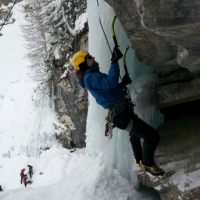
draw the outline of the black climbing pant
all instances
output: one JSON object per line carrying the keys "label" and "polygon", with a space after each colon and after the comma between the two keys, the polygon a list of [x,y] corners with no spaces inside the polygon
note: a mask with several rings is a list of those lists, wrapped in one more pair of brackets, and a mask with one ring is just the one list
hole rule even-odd
{"label": "black climbing pant", "polygon": [[[133,126],[131,132],[129,133],[130,137],[130,140],[135,158],[137,163],[141,160],[142,160],[142,163],[147,166],[151,166],[155,165],[154,158],[154,154],[157,146],[160,140],[160,137],[158,132],[152,127],[139,118],[137,115],[134,115],[132,119],[133,121]],[[141,142],[141,137],[144,141],[143,142],[143,147],[142,149]]]}
{"label": "black climbing pant", "polygon": [[29,172],[30,178],[32,178],[33,173],[31,172]]}
{"label": "black climbing pant", "polygon": [[[122,111],[123,112],[113,118],[113,122],[115,126],[121,129],[125,129],[127,127],[131,120],[132,120],[133,124],[132,128],[129,134],[130,136],[130,140],[134,155],[137,163],[138,163],[141,159],[143,164],[147,166],[151,166],[155,165],[154,158],[154,154],[157,146],[160,140],[159,133],[152,127],[146,123],[136,115],[135,115],[131,109],[127,107],[127,108]],[[141,139],[143,139],[143,149],[141,143]]]}
{"label": "black climbing pant", "polygon": [[25,176],[21,176],[21,185],[23,182],[23,177]]}

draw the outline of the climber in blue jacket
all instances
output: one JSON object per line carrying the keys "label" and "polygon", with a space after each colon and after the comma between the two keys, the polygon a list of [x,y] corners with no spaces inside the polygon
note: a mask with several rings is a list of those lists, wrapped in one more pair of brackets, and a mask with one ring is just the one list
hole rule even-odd
{"label": "climber in blue jacket", "polygon": [[[119,83],[120,69],[118,64],[118,60],[122,57],[121,51],[115,46],[112,56],[111,61],[111,65],[108,74],[101,73],[99,69],[99,64],[95,60],[88,52],[84,51],[80,51],[74,54],[71,62],[76,70],[75,74],[79,85],[84,88],[86,87],[95,99],[97,103],[103,107],[104,109],[108,109],[110,115],[112,119],[114,126],[129,132],[131,145],[132,145],[133,151],[136,161],[137,166],[150,173],[155,176],[164,174],[164,170],[160,168],[155,164],[154,159],[154,155],[155,151],[160,139],[159,135],[157,131],[142,120],[135,114],[128,104],[125,97],[125,93],[123,87],[127,85],[128,81],[126,76],[124,76],[121,83]],[[144,140],[142,148],[140,139],[143,138]]]}

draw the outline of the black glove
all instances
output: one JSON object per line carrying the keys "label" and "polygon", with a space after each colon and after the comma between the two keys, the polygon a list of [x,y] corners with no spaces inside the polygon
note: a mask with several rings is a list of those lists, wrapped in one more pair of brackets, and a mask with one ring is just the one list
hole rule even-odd
{"label": "black glove", "polygon": [[132,81],[129,76],[128,74],[125,74],[122,79],[122,82],[120,84],[124,86],[125,86],[132,83]]}
{"label": "black glove", "polygon": [[123,55],[118,47],[114,47],[111,60],[112,61],[116,62],[120,59],[121,59]]}

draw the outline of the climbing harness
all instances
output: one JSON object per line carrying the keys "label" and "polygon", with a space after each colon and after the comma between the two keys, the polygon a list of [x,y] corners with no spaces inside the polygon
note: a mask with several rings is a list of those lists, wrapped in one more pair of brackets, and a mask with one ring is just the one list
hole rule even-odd
{"label": "climbing harness", "polygon": [[117,110],[123,106],[124,106],[128,103],[126,101],[122,101],[109,107],[108,108],[108,114],[105,118],[105,119],[107,122],[105,126],[105,136],[109,136],[109,139],[111,139],[113,134],[112,135],[112,131],[115,127],[115,125],[113,123],[113,118],[117,113],[118,111]]}
{"label": "climbing harness", "polygon": [[[1,23],[1,26],[0,31],[1,31],[7,20],[8,19],[11,12],[13,8],[17,2],[19,0],[15,0],[15,1],[12,7],[6,17],[3,23],[2,25]],[[1,36],[4,34],[0,33],[0,37]]]}

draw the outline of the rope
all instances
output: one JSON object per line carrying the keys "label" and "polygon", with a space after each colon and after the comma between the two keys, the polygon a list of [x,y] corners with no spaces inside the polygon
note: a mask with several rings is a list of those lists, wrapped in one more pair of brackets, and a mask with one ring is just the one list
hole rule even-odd
{"label": "rope", "polygon": [[1,26],[0,31],[1,31],[3,27],[5,24],[5,23],[7,20],[13,8],[14,7],[18,0],[15,0],[15,1],[12,7],[6,17],[2,25]]}
{"label": "rope", "polygon": [[[108,46],[111,53],[112,56],[112,51],[110,46],[106,35],[101,21],[99,11],[98,9],[98,13],[100,25],[101,27],[105,38]],[[97,1],[97,4],[99,8],[99,4],[98,0]]]}

